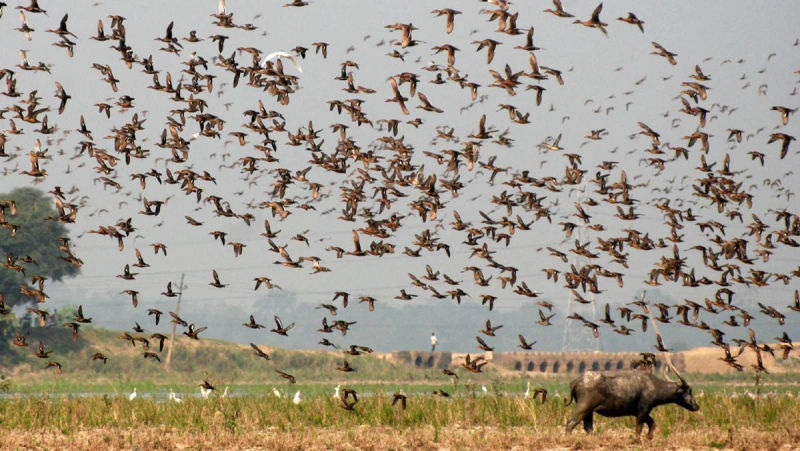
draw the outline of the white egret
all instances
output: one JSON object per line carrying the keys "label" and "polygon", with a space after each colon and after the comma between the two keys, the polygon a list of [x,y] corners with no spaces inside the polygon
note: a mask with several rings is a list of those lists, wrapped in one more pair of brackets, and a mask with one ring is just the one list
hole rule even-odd
{"label": "white egret", "polygon": [[171,400],[177,403],[181,403],[182,401],[182,399],[178,397],[177,396],[172,389],[170,389],[169,398]]}
{"label": "white egret", "polygon": [[295,56],[289,53],[281,51],[277,51],[279,52],[274,52],[268,55],[262,60],[261,67],[264,68],[266,67],[267,61],[269,61],[280,58],[289,58],[299,73],[302,73],[302,69],[298,61]]}
{"label": "white egret", "polygon": [[132,401],[137,397],[136,387],[133,391],[129,396],[129,400]]}

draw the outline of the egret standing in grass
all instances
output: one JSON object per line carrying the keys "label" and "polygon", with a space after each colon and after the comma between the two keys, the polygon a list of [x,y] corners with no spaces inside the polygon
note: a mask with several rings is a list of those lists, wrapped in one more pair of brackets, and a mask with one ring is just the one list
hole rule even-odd
{"label": "egret standing in grass", "polygon": [[300,393],[300,391],[296,391],[292,401],[295,405],[299,405],[302,401]]}
{"label": "egret standing in grass", "polygon": [[182,399],[177,397],[177,396],[172,389],[170,389],[169,398],[171,400],[177,403],[181,403],[182,401]]}
{"label": "egret standing in grass", "polygon": [[337,385],[335,388],[334,394],[333,394],[332,398],[338,400],[340,395],[340,385]]}
{"label": "egret standing in grass", "polygon": [[282,398],[283,397],[281,393],[274,387],[273,386],[272,391],[273,395],[278,398]]}
{"label": "egret standing in grass", "polygon": [[129,400],[132,401],[137,397],[136,387],[133,391],[129,396]]}
{"label": "egret standing in grass", "polygon": [[524,394],[524,398],[529,398],[530,396],[530,381],[527,381],[527,385],[526,390]]}

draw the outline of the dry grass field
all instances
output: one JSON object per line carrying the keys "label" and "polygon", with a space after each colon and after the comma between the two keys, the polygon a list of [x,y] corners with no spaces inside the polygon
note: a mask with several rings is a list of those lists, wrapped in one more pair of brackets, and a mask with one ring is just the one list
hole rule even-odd
{"label": "dry grass field", "polygon": [[211,430],[201,433],[155,426],[138,428],[95,428],[83,429],[67,434],[56,431],[4,431],[2,449],[48,448],[53,449],[261,449],[309,450],[334,449],[584,449],[760,449],[797,449],[800,435],[796,429],[790,434],[780,434],[748,428],[697,430],[688,430],[666,437],[657,436],[652,442],[634,440],[629,429],[611,428],[590,437],[580,432],[566,437],[560,429],[544,431],[529,427],[476,426],[472,427],[454,426],[439,428],[425,426],[400,430],[389,427],[360,426],[344,430],[335,428],[308,427],[286,430],[271,428],[234,432],[223,430]]}
{"label": "dry grass field", "polygon": [[492,395],[443,399],[426,395],[410,396],[407,410],[391,406],[391,397],[379,395],[361,399],[353,411],[346,411],[334,400],[319,395],[294,406],[290,399],[256,396],[206,400],[186,398],[180,404],[160,400],[101,397],[44,399],[31,397],[0,400],[0,446],[4,449],[250,449],[257,448],[280,449],[607,449],[634,448],[689,449],[795,449],[800,441],[800,400],[793,396],[763,397],[757,401],[746,396],[707,395],[700,398],[701,410],[694,414],[673,406],[659,407],[653,414],[658,427],[653,441],[637,440],[634,435],[632,419],[595,418],[595,434],[589,435],[580,430],[567,437],[563,430],[564,421],[571,409],[560,398],[550,399],[545,404],[525,398]]}
{"label": "dry grass field", "polygon": [[[695,414],[671,405],[654,410],[657,427],[653,441],[639,441],[634,437],[633,420],[595,417],[595,434],[587,435],[579,428],[570,436],[564,435],[564,424],[573,407],[564,405],[563,397],[574,374],[532,375],[492,366],[477,376],[461,370],[458,385],[437,368],[419,369],[371,356],[360,357],[355,363],[359,370],[331,381],[328,369],[338,364],[337,355],[273,349],[272,357],[301,381],[291,386],[246,353],[236,352],[241,346],[209,340],[204,347],[187,349],[174,361],[176,372],[165,373],[158,367],[142,366],[139,354],[127,355],[124,347],[107,366],[93,365],[85,348],[61,350],[74,363],[56,378],[27,353],[4,356],[15,362],[5,379],[0,380],[0,449],[479,449],[604,449],[637,448],[688,449],[795,449],[800,441],[800,402],[796,372],[775,370],[760,380],[763,395],[756,400],[747,394],[757,392],[751,372],[732,374],[687,374],[702,409]],[[330,396],[334,386],[340,383],[358,390],[360,400],[353,411],[346,411]],[[112,332],[89,328],[83,337],[98,346],[126,346]],[[213,395],[207,400],[199,399],[197,383],[207,377],[221,390],[230,384],[232,396],[225,398]],[[550,391],[546,404],[522,397],[527,383]],[[402,391],[409,396],[406,410],[391,406],[392,392]],[[183,402],[169,402],[166,394],[173,388]],[[204,371],[192,371],[192,360],[205,361]],[[439,388],[454,395],[448,399],[431,396]],[[290,400],[295,391],[301,391],[303,401],[297,406]],[[281,399],[272,396],[272,386],[289,396]],[[137,386],[139,397],[131,402],[127,395]],[[136,374],[136,378],[113,376],[121,374]]]}

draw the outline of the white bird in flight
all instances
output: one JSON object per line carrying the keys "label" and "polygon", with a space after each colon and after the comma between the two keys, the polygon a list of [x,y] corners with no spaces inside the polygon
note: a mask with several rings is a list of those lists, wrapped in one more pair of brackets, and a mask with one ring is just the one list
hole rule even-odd
{"label": "white bird in flight", "polygon": [[270,54],[265,57],[261,63],[261,67],[264,68],[266,67],[267,61],[269,61],[280,58],[289,58],[299,73],[302,73],[302,69],[299,63],[295,57],[291,54],[286,52],[281,51],[277,51]]}

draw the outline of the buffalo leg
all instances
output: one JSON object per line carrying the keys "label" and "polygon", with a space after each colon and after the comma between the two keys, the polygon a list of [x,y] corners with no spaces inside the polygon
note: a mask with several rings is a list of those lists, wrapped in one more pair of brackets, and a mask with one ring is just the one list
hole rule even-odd
{"label": "buffalo leg", "polygon": [[652,417],[648,414],[642,419],[645,424],[647,424],[648,428],[648,432],[647,436],[648,440],[652,440],[655,428],[655,423]]}
{"label": "buffalo leg", "polygon": [[566,426],[566,434],[571,434],[571,433],[574,428],[581,420],[581,416],[577,416],[577,412],[574,412],[572,416],[568,419]]}
{"label": "buffalo leg", "polygon": [[636,425],[635,429],[637,440],[641,435],[641,434],[643,427],[643,417],[641,417],[637,415],[636,418]]}
{"label": "buffalo leg", "polygon": [[591,411],[584,416],[583,423],[584,430],[588,433],[591,433],[593,430],[593,412]]}
{"label": "buffalo leg", "polygon": [[[578,404],[575,410],[569,419],[566,426],[566,432],[567,434],[571,433],[575,426],[576,426],[582,421],[584,421],[584,425],[586,417],[592,415],[593,411],[592,407],[587,405]],[[590,420],[589,420],[591,425],[591,418]]]}

